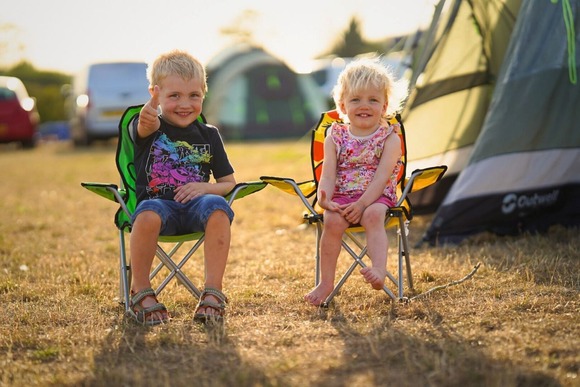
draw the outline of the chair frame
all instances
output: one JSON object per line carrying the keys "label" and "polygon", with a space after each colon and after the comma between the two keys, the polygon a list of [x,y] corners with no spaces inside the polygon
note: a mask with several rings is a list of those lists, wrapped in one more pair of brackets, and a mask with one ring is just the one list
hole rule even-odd
{"label": "chair frame", "polygon": [[[397,276],[387,270],[387,277],[396,287],[396,294],[385,284],[382,289],[393,301],[403,301],[407,299],[404,295],[404,270],[406,274],[409,289],[413,290],[413,282],[408,237],[410,220],[412,219],[412,207],[408,197],[409,193],[419,190],[440,180],[447,169],[446,165],[416,170],[406,179],[406,146],[405,131],[401,118],[397,115],[396,120],[401,126],[401,134],[404,148],[402,173],[399,178],[398,186],[401,190],[396,206],[388,210],[385,219],[385,233],[392,227],[396,226],[398,245]],[[303,217],[305,221],[316,226],[315,281],[315,287],[320,283],[320,243],[324,222],[322,211],[317,206],[317,199],[318,179],[323,160],[317,163],[314,159],[314,144],[320,134],[319,130],[324,130],[324,137],[331,122],[340,122],[335,111],[323,112],[320,121],[312,131],[311,158],[314,179],[300,183],[291,178],[261,176],[261,180],[287,193],[298,195],[307,210]],[[328,307],[357,266],[363,268],[367,266],[363,259],[368,256],[367,247],[364,242],[357,234],[365,230],[359,225],[353,225],[347,229],[341,242],[343,248],[354,260],[336,284],[333,290],[320,307]],[[425,179],[425,183],[419,183],[420,179]]]}
{"label": "chair frame", "polygon": [[[205,239],[205,232],[199,232],[190,234],[175,236],[159,236],[156,255],[160,262],[152,270],[149,277],[152,281],[163,268],[167,268],[169,273],[154,291],[158,296],[175,276],[195,298],[199,299],[201,292],[183,272],[183,267],[202,245]],[[119,302],[124,305],[126,315],[136,316],[130,307],[131,267],[127,252],[125,235],[128,231],[128,227],[119,228],[119,259],[118,263],[120,276]],[[109,192],[120,206],[121,210],[130,218],[131,214],[128,208],[123,195],[124,190],[115,184],[99,183],[90,183],[82,182],[82,186],[92,191],[99,189]],[[264,188],[265,184],[258,182],[249,182],[245,183],[238,183],[226,197],[230,207],[240,192],[249,188],[252,192],[256,192]],[[185,242],[196,241],[188,252],[177,263],[173,258]],[[170,251],[166,252],[159,243],[175,243]]]}
{"label": "chair frame", "polygon": [[[109,183],[87,182],[80,182],[82,186],[90,191],[119,204],[119,208],[115,216],[115,222],[119,235],[119,258],[118,262],[119,272],[119,303],[124,305],[126,315],[137,318],[130,305],[131,271],[130,259],[127,255],[127,246],[125,234],[129,233],[132,227],[130,201],[136,204],[135,197],[131,197],[130,191],[134,196],[134,187],[128,187],[124,176],[123,169],[119,164],[119,156],[122,151],[123,141],[129,141],[123,136],[128,136],[127,126],[139,112],[143,105],[129,107],[124,113],[119,124],[119,142],[117,148],[116,162],[121,180],[120,185]],[[160,236],[157,243],[156,256],[160,262],[151,271],[149,278],[152,280],[158,276],[162,269],[166,268],[169,272],[154,291],[158,296],[175,277],[197,300],[201,297],[201,292],[182,270],[185,265],[203,244],[205,237],[205,232],[197,232],[189,234],[173,236]],[[235,200],[265,189],[266,183],[259,181],[237,183],[225,197],[230,207]],[[193,246],[180,259],[176,258],[177,252],[183,247],[184,243],[194,241]],[[167,253],[160,243],[173,243],[172,247]],[[206,120],[201,117],[202,123]]]}

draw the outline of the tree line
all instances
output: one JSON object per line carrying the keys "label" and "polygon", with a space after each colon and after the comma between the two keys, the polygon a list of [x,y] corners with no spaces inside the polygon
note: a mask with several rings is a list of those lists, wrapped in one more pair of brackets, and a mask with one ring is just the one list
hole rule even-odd
{"label": "tree line", "polygon": [[[19,77],[25,85],[30,96],[34,97],[37,102],[37,106],[42,122],[61,121],[68,119],[65,109],[65,96],[63,92],[63,86],[71,84],[73,75],[52,71],[46,71],[35,68],[33,64],[27,61],[22,61],[12,67],[4,69],[0,68],[0,75]],[[338,36],[334,45],[326,52],[322,53],[321,57],[332,55],[340,57],[351,57],[369,52],[386,53],[394,49],[401,37],[384,39],[378,42],[373,42],[365,39],[360,30],[360,23],[356,18],[352,18],[346,30]]]}

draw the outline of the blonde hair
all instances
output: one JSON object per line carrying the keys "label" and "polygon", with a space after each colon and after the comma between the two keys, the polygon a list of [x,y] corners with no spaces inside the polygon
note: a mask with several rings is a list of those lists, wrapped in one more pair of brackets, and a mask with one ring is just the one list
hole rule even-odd
{"label": "blonde hair", "polygon": [[158,85],[169,75],[177,75],[185,80],[198,79],[202,81],[202,91],[207,94],[207,82],[205,69],[201,62],[188,53],[180,50],[174,50],[157,57],[152,64],[148,66],[147,73],[147,77],[151,87]]}
{"label": "blonde hair", "polygon": [[384,91],[385,100],[389,103],[384,117],[385,119],[393,116],[402,109],[403,105],[408,93],[408,83],[405,79],[396,80],[391,70],[381,63],[379,58],[361,58],[350,62],[341,73],[338,78],[337,83],[333,89],[333,97],[336,107],[343,118],[346,118],[346,112],[341,110],[341,104],[348,95],[370,87],[374,87]]}

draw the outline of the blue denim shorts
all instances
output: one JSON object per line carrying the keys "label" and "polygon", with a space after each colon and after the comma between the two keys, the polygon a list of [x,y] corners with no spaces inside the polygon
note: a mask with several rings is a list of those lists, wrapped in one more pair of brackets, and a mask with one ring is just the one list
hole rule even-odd
{"label": "blue denim shorts", "polygon": [[159,199],[155,199],[143,200],[138,204],[131,220],[134,222],[138,214],[144,211],[152,211],[159,215],[162,222],[160,234],[166,236],[187,234],[197,232],[204,232],[208,219],[212,213],[218,210],[224,211],[232,222],[234,217],[234,213],[228,203],[222,196],[210,194],[206,194],[195,198],[186,203],[181,203],[173,200]]}

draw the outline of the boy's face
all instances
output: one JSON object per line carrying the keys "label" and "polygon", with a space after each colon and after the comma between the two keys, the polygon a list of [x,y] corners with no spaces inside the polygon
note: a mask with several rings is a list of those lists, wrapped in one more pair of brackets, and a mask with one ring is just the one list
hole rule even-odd
{"label": "boy's face", "polygon": [[201,113],[202,109],[204,95],[201,80],[193,78],[186,80],[177,75],[169,75],[159,83],[159,104],[163,118],[171,124],[177,127],[186,127],[196,120]]}

